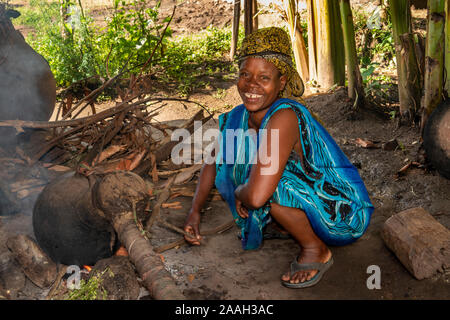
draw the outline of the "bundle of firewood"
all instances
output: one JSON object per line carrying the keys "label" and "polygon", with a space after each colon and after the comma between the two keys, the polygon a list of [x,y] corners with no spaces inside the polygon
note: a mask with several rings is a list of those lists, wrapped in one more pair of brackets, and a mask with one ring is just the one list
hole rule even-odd
{"label": "bundle of firewood", "polygon": [[[29,196],[38,194],[49,180],[46,174],[42,177],[42,168],[46,167],[52,172],[61,172],[73,170],[85,175],[100,174],[121,170],[132,171],[142,176],[149,175],[155,183],[160,178],[167,178],[172,175],[179,174],[185,166],[175,166],[167,165],[171,150],[179,141],[172,141],[170,135],[172,131],[179,128],[158,122],[153,119],[162,108],[169,107],[174,103],[190,104],[203,107],[181,127],[188,130],[192,133],[194,129],[194,121],[207,122],[213,115],[204,116],[204,107],[197,103],[186,99],[156,98],[151,97],[120,102],[116,106],[93,115],[85,117],[51,122],[25,121],[16,120],[10,121],[0,121],[0,127],[4,126],[15,127],[19,133],[27,128],[44,129],[48,132],[46,141],[33,147],[33,152],[25,152],[17,145],[15,155],[0,157],[0,165],[4,168],[12,168],[4,171],[5,175],[2,180],[8,182],[1,188],[5,198],[12,204],[20,201]],[[41,173],[37,175],[32,173],[16,175],[15,172],[23,173],[25,167],[28,172],[30,168]],[[164,138],[155,139],[156,132]],[[178,179],[183,179],[183,173]],[[9,211],[18,211],[13,208]]]}

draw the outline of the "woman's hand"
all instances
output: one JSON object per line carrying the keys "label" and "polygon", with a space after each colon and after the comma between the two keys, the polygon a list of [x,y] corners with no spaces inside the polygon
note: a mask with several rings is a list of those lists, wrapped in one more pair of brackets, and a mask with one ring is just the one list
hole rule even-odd
{"label": "woman's hand", "polygon": [[185,240],[189,243],[193,245],[200,245],[200,241],[202,238],[199,231],[200,217],[200,212],[196,211],[190,211],[188,215],[184,225],[184,229],[187,233],[192,234],[192,237],[184,236]]}
{"label": "woman's hand", "polygon": [[244,219],[248,218],[248,210],[244,205],[242,201],[235,197],[236,210],[239,216]]}

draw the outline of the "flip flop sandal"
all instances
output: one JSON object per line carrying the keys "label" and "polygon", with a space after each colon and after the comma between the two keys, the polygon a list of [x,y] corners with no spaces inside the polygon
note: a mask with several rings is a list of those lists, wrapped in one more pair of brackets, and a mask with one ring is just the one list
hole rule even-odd
{"label": "flip flop sandal", "polygon": [[292,275],[299,271],[306,270],[316,270],[318,271],[316,275],[308,281],[297,283],[290,283],[289,281],[285,281],[281,280],[282,284],[286,287],[291,288],[305,288],[313,286],[317,284],[321,279],[324,273],[330,268],[333,263],[333,257],[330,258],[328,262],[324,263],[306,263],[300,264],[296,261],[298,261],[298,257],[291,263],[290,270],[290,274]]}

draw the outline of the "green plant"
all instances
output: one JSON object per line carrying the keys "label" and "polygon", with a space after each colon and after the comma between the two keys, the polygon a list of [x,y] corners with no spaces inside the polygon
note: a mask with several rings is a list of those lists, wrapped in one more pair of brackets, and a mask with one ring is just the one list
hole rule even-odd
{"label": "green plant", "polygon": [[392,86],[392,79],[385,75],[379,73],[375,73],[380,64],[376,62],[371,62],[367,67],[361,67],[361,74],[364,85],[365,96],[376,96],[381,97],[385,99],[389,98],[389,91]]}
{"label": "green plant", "polygon": [[[179,84],[178,89],[181,94],[185,95],[192,91],[194,88],[201,87],[204,82],[201,78],[205,76],[213,76],[219,73],[234,73],[236,69],[235,65],[226,60],[225,55],[229,53],[231,38],[231,29],[220,29],[212,27],[208,28],[195,34],[176,37],[167,42],[165,49],[165,54],[157,63],[162,69],[159,74],[162,79],[166,81],[177,81]],[[242,31],[239,38],[241,42],[244,36]]]}
{"label": "green plant", "polygon": [[394,110],[392,111],[391,111],[388,113],[390,117],[390,120],[394,120],[396,116],[396,111]]}
{"label": "green plant", "polygon": [[[93,76],[99,76],[105,78],[117,74],[128,62],[128,67],[134,71],[142,66],[149,58],[151,53],[162,36],[162,30],[168,21],[157,22],[159,3],[153,7],[148,7],[145,0],[137,0],[129,2],[114,0],[114,8],[112,16],[108,18],[106,27],[100,28],[94,23],[88,12],[84,12],[79,4],[69,3],[70,12],[68,14],[70,22],[63,22],[59,15],[59,4],[54,2],[48,3],[43,0],[30,0],[30,5],[34,10],[26,11],[23,15],[22,22],[40,31],[36,34],[31,34],[28,40],[33,47],[48,60],[59,86],[66,86],[83,79]],[[154,60],[161,56],[161,51],[155,50]],[[170,36],[170,29],[167,29],[164,36]],[[163,46],[167,40],[162,42]]]}
{"label": "green plant", "polygon": [[93,275],[90,279],[86,281],[84,280],[80,280],[80,285],[79,289],[71,290],[68,294],[66,298],[69,300],[105,300],[107,297],[107,291],[102,288],[102,278],[105,273],[108,272],[110,277],[114,276],[113,272],[107,267],[102,273],[98,272]]}
{"label": "green plant", "polygon": [[[127,64],[129,73],[137,73],[151,56],[151,62],[143,72],[154,74],[162,83],[177,82],[177,90],[182,95],[187,95],[195,88],[204,86],[208,81],[205,77],[225,76],[236,72],[236,66],[224,57],[229,51],[232,30],[210,27],[198,33],[173,38],[170,28],[164,29],[169,21],[169,17],[162,20],[158,18],[159,3],[149,8],[146,0],[122,1],[114,0],[111,15],[106,18],[106,25],[102,28],[95,24],[88,11],[83,10],[78,3],[70,3],[69,21],[63,22],[59,12],[59,3],[42,0],[30,0],[30,10],[24,12],[21,23],[40,31],[29,35],[28,40],[32,47],[46,58],[50,65],[59,86],[66,87],[75,82],[94,76],[109,78],[115,75]],[[242,28],[238,39],[241,43],[244,36]],[[155,47],[162,38],[161,44],[155,51]],[[164,38],[161,33],[165,30]]]}
{"label": "green plant", "polygon": [[[111,53],[108,58],[108,66],[112,73],[117,72],[129,61],[129,66],[141,67],[150,57],[153,53],[152,61],[159,59],[163,52],[159,50],[154,50],[161,37],[171,37],[171,29],[165,30],[165,35],[161,34],[170,17],[168,17],[161,22],[158,22],[158,12],[160,5],[160,1],[153,7],[148,7],[145,0],[135,0],[128,4],[123,1],[114,0],[114,12],[111,18],[107,19],[108,24],[105,32],[99,36],[105,47],[109,49]],[[162,45],[166,45],[167,39],[163,38]]]}
{"label": "green plant", "polygon": [[[360,59],[360,65],[364,67],[368,66],[372,61],[377,60],[386,64],[388,64],[395,56],[395,46],[392,34],[392,22],[388,13],[383,19],[379,15],[379,10],[370,15],[363,11],[354,11],[354,25],[357,38],[360,39],[360,43],[357,47],[358,52],[357,52]],[[378,14],[378,19],[377,23],[374,23],[374,14]],[[370,29],[368,26],[369,23]]]}
{"label": "green plant", "polygon": [[215,98],[218,99],[223,99],[226,95],[226,90],[221,88],[218,88],[215,94],[214,95]]}

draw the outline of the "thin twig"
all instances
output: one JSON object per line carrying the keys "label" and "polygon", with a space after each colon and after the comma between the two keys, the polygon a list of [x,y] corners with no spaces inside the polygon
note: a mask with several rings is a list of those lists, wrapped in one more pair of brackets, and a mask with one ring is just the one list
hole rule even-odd
{"label": "thin twig", "polygon": [[[200,233],[202,234],[201,235],[205,236],[222,233],[223,232],[229,229],[234,226],[235,222],[232,220],[228,222],[210,230],[205,231]],[[183,245],[187,243],[184,238],[182,238],[175,241],[165,245],[159,246],[153,250],[157,253],[161,253],[170,249]],[[188,234],[189,237],[192,237],[192,234]]]}
{"label": "thin twig", "polygon": [[174,231],[189,237],[192,237],[192,235],[180,228],[164,220],[160,217],[160,216],[156,218],[156,221],[162,225]]}

